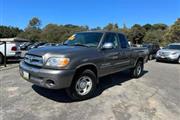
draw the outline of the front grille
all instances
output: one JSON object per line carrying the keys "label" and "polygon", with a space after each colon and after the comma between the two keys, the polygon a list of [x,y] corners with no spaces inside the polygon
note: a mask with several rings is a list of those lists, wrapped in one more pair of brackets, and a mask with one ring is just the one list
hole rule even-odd
{"label": "front grille", "polygon": [[160,52],[159,54],[162,56],[169,56],[170,53],[168,52]]}
{"label": "front grille", "polygon": [[42,57],[28,54],[26,55],[25,55],[24,59],[25,63],[35,66],[42,67],[43,65],[43,58]]}

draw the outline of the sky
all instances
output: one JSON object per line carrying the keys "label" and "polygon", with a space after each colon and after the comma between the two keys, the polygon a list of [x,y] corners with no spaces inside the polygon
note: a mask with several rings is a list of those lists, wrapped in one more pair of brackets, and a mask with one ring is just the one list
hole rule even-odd
{"label": "sky", "polygon": [[153,24],[158,23],[164,23],[170,25],[175,22],[177,18],[180,18],[180,0],[0,0],[0,24],[2,25],[18,27],[24,29],[27,25],[29,20],[33,17],[38,17],[41,21],[43,27],[49,23],[60,24],[88,25],[91,29],[98,26],[103,27],[109,23],[118,23],[119,26],[123,26],[125,23],[129,28],[134,24],[139,24],[143,25],[147,23]]}

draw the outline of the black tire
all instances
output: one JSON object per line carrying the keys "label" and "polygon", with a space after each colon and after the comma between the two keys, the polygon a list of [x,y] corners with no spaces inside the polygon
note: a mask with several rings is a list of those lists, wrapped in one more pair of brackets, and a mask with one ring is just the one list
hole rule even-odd
{"label": "black tire", "polygon": [[0,52],[0,64],[3,64],[4,58],[4,57]]}
{"label": "black tire", "polygon": [[177,61],[178,64],[180,64],[180,55]]}
{"label": "black tire", "polygon": [[144,65],[142,61],[138,61],[136,65],[132,70],[131,68],[131,72],[130,72],[132,77],[135,78],[140,78],[138,77],[142,76],[143,71],[144,69]]}
{"label": "black tire", "polygon": [[[87,99],[93,96],[94,93],[96,88],[97,82],[97,78],[94,72],[88,69],[85,70],[81,72],[83,73],[76,74],[72,82],[71,87],[66,89],[66,91],[69,97],[73,100],[82,100]],[[91,89],[90,90],[87,94],[83,95],[79,94],[77,90],[76,91],[77,87],[76,89],[79,80],[84,77],[87,77],[91,79],[92,83]]]}
{"label": "black tire", "polygon": [[160,62],[160,60],[156,59],[156,62]]}

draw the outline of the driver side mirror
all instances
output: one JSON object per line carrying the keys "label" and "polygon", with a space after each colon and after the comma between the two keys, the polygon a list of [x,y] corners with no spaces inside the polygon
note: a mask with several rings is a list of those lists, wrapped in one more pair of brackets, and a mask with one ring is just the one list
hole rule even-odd
{"label": "driver side mirror", "polygon": [[112,43],[105,43],[102,47],[102,49],[113,49],[114,48]]}

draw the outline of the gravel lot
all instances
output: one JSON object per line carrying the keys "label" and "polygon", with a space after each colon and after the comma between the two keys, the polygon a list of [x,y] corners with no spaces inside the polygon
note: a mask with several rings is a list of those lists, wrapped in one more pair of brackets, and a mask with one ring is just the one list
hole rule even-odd
{"label": "gravel lot", "polygon": [[98,119],[103,120],[180,120],[180,65],[176,64],[166,63],[157,63],[154,61],[149,61],[145,66],[145,70],[144,74],[141,78],[137,79],[132,79],[128,77],[128,72],[122,72],[105,77],[101,78],[101,82],[98,88],[96,96],[90,99],[83,101],[73,102],[68,98],[63,90],[49,90],[35,86],[28,82],[22,79],[19,75],[17,64],[16,66],[9,69],[0,70],[0,101],[1,105],[0,118],[2,120],[65,120],[94,120]]}

